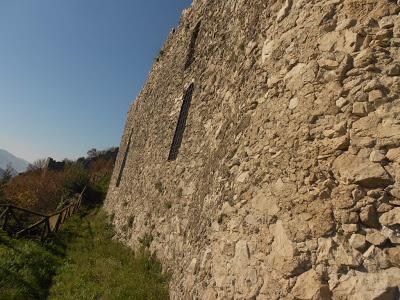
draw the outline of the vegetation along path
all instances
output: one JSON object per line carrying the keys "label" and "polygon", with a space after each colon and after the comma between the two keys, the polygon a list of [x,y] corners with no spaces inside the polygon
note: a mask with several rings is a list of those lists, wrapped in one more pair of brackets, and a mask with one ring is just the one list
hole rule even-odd
{"label": "vegetation along path", "polygon": [[90,209],[84,209],[69,220],[58,234],[42,243],[36,241],[10,238],[5,232],[0,231],[0,299],[144,299],[168,299],[168,286],[167,277],[161,274],[161,265],[144,250],[135,254],[129,249],[112,239],[113,231],[104,212],[99,207]]}

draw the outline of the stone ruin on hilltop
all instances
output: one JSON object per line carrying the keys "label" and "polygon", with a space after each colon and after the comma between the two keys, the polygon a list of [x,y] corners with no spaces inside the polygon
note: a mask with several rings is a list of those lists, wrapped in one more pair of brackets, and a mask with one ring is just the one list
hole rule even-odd
{"label": "stone ruin on hilltop", "polygon": [[131,107],[105,207],[113,219],[118,239],[135,250],[146,244],[172,275],[170,286],[171,299],[399,299],[400,276],[400,4],[393,0],[337,0],[327,1],[305,0],[198,0],[183,13],[179,27],[171,32],[149,76],[147,84]]}

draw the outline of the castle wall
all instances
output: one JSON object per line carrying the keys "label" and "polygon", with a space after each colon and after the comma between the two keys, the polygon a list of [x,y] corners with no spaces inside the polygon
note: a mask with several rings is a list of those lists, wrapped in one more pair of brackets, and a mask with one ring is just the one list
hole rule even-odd
{"label": "castle wall", "polygon": [[400,8],[396,1],[382,0],[283,1],[247,0],[199,0],[183,13],[179,27],[171,32],[143,90],[130,109],[105,207],[113,219],[118,239],[134,249],[148,245],[172,275],[170,290],[172,299],[349,299],[377,299],[383,295],[395,300],[400,280],[400,49]]}

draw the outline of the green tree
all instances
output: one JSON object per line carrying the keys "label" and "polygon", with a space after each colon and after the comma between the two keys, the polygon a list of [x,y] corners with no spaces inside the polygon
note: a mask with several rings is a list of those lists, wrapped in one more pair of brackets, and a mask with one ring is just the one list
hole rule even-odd
{"label": "green tree", "polygon": [[95,148],[90,149],[87,153],[88,157],[91,158],[96,157],[98,153],[97,149]]}
{"label": "green tree", "polygon": [[1,180],[1,184],[3,185],[9,181],[10,181],[12,177],[13,177],[17,174],[16,170],[12,167],[12,164],[8,164],[4,173]]}

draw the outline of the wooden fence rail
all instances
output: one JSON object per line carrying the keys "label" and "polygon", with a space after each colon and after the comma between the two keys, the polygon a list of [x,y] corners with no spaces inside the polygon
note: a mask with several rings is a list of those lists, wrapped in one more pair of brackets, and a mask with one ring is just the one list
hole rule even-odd
{"label": "wooden fence rail", "polygon": [[[39,236],[42,241],[51,233],[54,233],[58,231],[63,223],[73,214],[79,210],[82,202],[82,198],[86,188],[81,192],[78,198],[73,201],[67,206],[59,211],[51,214],[44,214],[23,208],[10,204],[0,204],[0,223],[2,220],[2,229],[12,235],[17,237],[30,236]],[[24,225],[27,223],[26,218],[30,224]]]}

